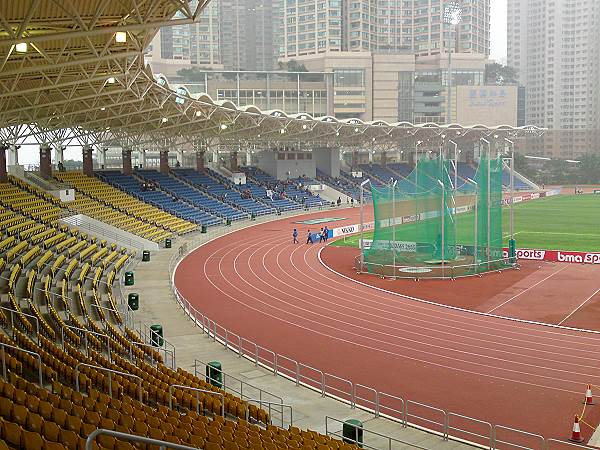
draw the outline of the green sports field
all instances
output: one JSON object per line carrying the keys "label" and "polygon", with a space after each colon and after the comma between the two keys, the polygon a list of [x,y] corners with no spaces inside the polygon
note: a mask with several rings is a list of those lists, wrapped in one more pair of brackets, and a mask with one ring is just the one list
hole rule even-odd
{"label": "green sports field", "polygon": [[[587,194],[576,196],[557,196],[515,204],[514,209],[514,223],[515,237],[518,248],[530,248],[596,252],[600,250],[600,195]],[[397,240],[405,240],[410,241],[415,229],[413,223],[397,226]],[[358,247],[359,234],[335,241],[332,245]],[[507,245],[509,225],[509,208],[505,207],[503,211],[503,227],[505,239],[505,246]],[[457,215],[457,223],[473,220],[473,213]],[[471,239],[458,233],[457,243],[466,243]],[[372,231],[365,234],[365,239],[372,239]]]}

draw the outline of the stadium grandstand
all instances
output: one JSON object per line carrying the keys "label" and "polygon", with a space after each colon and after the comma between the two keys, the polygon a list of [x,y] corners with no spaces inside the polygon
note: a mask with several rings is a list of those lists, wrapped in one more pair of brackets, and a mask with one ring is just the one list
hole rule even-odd
{"label": "stadium grandstand", "polygon": [[[292,308],[295,302],[309,298],[325,304],[330,292],[319,283],[325,273],[297,268],[309,257],[318,265],[320,254],[260,253],[292,236],[292,229],[322,228],[327,220],[336,220],[356,232],[357,212],[345,206],[364,206],[371,198],[370,187],[383,188],[392,182],[407,183],[419,158],[446,155],[450,192],[476,178],[477,162],[485,152],[506,158],[501,169],[504,194],[537,190],[537,186],[513,170],[514,140],[543,133],[536,127],[394,123],[320,117],[237,105],[175,86],[144,63],[144,53],[159,28],[195,24],[209,1],[30,0],[0,2],[0,340],[0,450],[252,449],[351,450],[357,448],[497,448],[496,432],[511,428],[495,424],[496,416],[471,417],[394,393],[384,394],[389,385],[373,387],[343,372],[327,373],[328,362],[353,358],[344,338],[330,339],[341,344],[340,351],[308,365],[286,354],[305,345],[304,352],[318,355],[318,341],[299,341],[282,324],[304,329],[313,320]],[[64,170],[65,145],[81,151],[82,171]],[[537,428],[503,440],[518,448],[530,448],[521,439],[540,435],[543,447],[548,442]],[[303,285],[315,288],[308,294],[278,277],[296,272]],[[39,164],[29,168],[19,163],[19,154],[39,152]],[[109,147],[121,154],[120,167],[107,167],[106,156]],[[257,309],[274,320],[264,325],[251,321]],[[321,314],[335,323],[350,319],[323,309]],[[201,299],[196,304],[184,295],[184,285],[190,286]],[[346,334],[359,333],[366,320],[361,317]],[[191,273],[177,270],[197,256]],[[157,166],[146,163],[146,152],[157,154]],[[253,158],[249,148],[262,148],[263,159]],[[220,304],[210,296],[217,291],[229,300]],[[358,347],[367,347],[376,339],[369,335]],[[289,318],[274,317],[289,306]],[[229,315],[224,321],[217,321],[215,311]],[[268,305],[267,299],[281,299],[281,305]],[[238,276],[244,279],[241,287],[233,285]],[[257,335],[243,335],[244,326]]]}

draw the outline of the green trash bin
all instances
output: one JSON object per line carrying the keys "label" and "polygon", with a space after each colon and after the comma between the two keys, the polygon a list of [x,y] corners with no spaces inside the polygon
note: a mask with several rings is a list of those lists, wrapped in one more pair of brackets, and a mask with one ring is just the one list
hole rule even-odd
{"label": "green trash bin", "polygon": [[361,421],[354,419],[348,419],[343,424],[343,442],[350,444],[354,444],[363,449],[363,424]]}
{"label": "green trash bin", "polygon": [[231,226],[231,222],[232,223],[230,218],[227,218],[226,220],[226,224],[227,226]]}
{"label": "green trash bin", "polygon": [[128,304],[131,309],[131,310],[136,311],[139,309],[139,294],[137,293],[129,293],[128,296]]}
{"label": "green trash bin", "polygon": [[156,347],[162,347],[164,343],[163,334],[163,329],[162,325],[158,324],[155,324],[150,326],[150,330],[152,331],[150,339],[151,346],[152,345]]}
{"label": "green trash bin", "polygon": [[201,227],[201,233],[207,233],[207,226],[203,224]]}
{"label": "green trash bin", "polygon": [[510,264],[515,264],[516,262],[516,243],[515,239],[509,239],[509,260]]}
{"label": "green trash bin", "polygon": [[171,248],[171,240],[172,239],[169,238],[165,239],[165,248]]}
{"label": "green trash bin", "polygon": [[206,381],[212,385],[218,388],[222,388],[223,377],[222,370],[222,366],[220,361],[210,361],[206,366]]}
{"label": "green trash bin", "polygon": [[150,251],[144,250],[142,256],[142,260],[143,262],[147,262],[150,261]]}
{"label": "green trash bin", "polygon": [[134,273],[129,271],[127,272],[125,272],[125,286],[130,286],[134,285]]}
{"label": "green trash bin", "polygon": [[256,213],[252,212],[251,215],[251,220],[255,220],[256,218]]}

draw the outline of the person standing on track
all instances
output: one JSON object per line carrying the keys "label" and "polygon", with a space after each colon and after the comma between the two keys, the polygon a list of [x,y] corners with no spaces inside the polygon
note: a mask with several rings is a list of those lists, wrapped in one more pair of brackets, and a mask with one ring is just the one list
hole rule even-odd
{"label": "person standing on track", "polygon": [[313,244],[312,236],[310,230],[308,230],[307,239],[306,244]]}
{"label": "person standing on track", "polygon": [[325,229],[321,228],[319,236],[319,242],[321,243],[325,242],[325,237],[324,230]]}
{"label": "person standing on track", "polygon": [[296,228],[294,228],[293,233],[293,242],[294,244],[298,244],[299,243],[297,237],[298,239],[298,232]]}
{"label": "person standing on track", "polygon": [[325,226],[323,232],[324,240],[326,244],[328,240],[328,233],[329,231],[327,226]]}

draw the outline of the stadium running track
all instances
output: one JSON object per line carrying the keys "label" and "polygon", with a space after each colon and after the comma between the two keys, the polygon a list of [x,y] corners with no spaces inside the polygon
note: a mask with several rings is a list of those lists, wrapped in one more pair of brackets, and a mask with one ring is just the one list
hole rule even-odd
{"label": "stadium running track", "polygon": [[[600,386],[600,334],[513,321],[423,302],[362,284],[329,269],[318,259],[322,244],[306,245],[302,241],[308,228],[319,229],[323,224],[307,226],[295,222],[318,217],[346,217],[344,221],[328,223],[331,228],[358,222],[359,208],[326,211],[279,220],[246,228],[209,242],[187,256],[176,269],[175,283],[180,293],[195,307],[223,327],[263,347],[323,371],[384,392],[497,424],[541,434],[548,438],[568,439],[574,415],[581,411],[581,403],[587,383]],[[600,420],[599,404],[586,409],[585,420],[595,427]],[[299,228],[301,244],[291,244],[291,230]],[[449,293],[459,282],[443,281]],[[586,441],[591,435],[591,430],[582,424],[582,431]],[[485,277],[471,279],[469,283],[484,283]],[[366,391],[359,391],[362,397],[370,397]]]}

